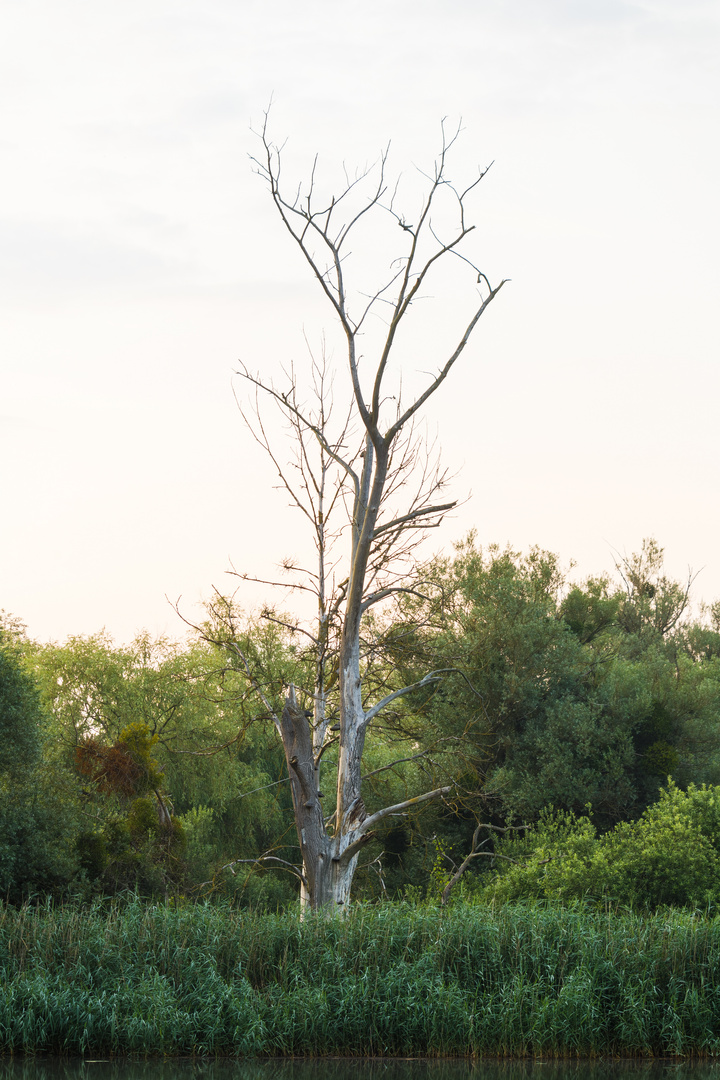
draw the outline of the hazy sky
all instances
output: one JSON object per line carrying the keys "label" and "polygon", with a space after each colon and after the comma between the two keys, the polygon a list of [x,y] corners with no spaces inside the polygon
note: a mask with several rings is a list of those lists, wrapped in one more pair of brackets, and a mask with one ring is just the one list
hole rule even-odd
{"label": "hazy sky", "polygon": [[[473,496],[432,540],[445,549],[474,526],[482,543],[538,544],[578,562],[577,574],[612,570],[613,549],[630,552],[651,534],[664,546],[672,574],[703,568],[695,593],[709,600],[720,597],[718,478],[720,176],[720,5],[689,0],[472,0],[366,2],[213,0],[0,0],[0,420],[2,436],[0,606],[20,616],[39,639],[107,629],[124,641],[141,627],[178,636],[183,629],[164,597],[182,597],[188,611],[214,587],[232,589],[228,566],[268,575],[279,558],[303,550],[295,519],[242,425],[230,385],[238,358],[269,375],[304,355],[303,329],[314,343],[331,321],[247,157],[257,147],[251,129],[273,95],[273,132],[287,141],[288,169],[301,173],[315,150],[327,166],[368,162],[392,138],[391,166],[399,171],[430,163],[439,143],[439,119],[464,120],[452,171],[464,176],[494,160],[474,205],[478,257],[491,279],[512,278],[484,318],[472,345],[428,413],[461,496]],[[440,305],[437,320],[454,317]]]}

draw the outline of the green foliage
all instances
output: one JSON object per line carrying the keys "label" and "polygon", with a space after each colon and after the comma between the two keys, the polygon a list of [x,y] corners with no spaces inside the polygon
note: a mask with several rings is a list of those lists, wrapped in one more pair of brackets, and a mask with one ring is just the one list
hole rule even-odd
{"label": "green foliage", "polygon": [[81,833],[76,844],[83,868],[89,879],[110,892],[131,888],[153,895],[175,891],[183,880],[186,839],[181,822],[170,813],[160,789],[164,776],[151,754],[158,740],[143,723],[133,723],[123,730],[113,745],[105,746],[97,739],[87,739],[76,749],[76,760],[81,773],[90,779],[91,786],[84,789],[88,811],[92,807],[97,824],[91,832]]}
{"label": "green foliage", "polygon": [[[551,552],[478,547],[471,536],[454,554],[419,569],[423,587],[399,597],[397,606],[367,613],[377,645],[364,661],[363,690],[368,702],[421,679],[430,670],[443,669],[443,679],[397,699],[374,720],[365,744],[363,796],[368,813],[450,783],[452,798],[423,805],[409,816],[387,818],[361,859],[353,894],[362,901],[404,896],[409,884],[434,897],[469,852],[477,820],[499,825],[539,821],[535,842],[559,843],[544,812],[549,805],[586,824],[563,839],[567,852],[538,869],[545,893],[536,891],[518,870],[517,896],[621,896],[626,903],[652,903],[662,894],[678,903],[702,902],[714,856],[705,859],[707,836],[691,851],[698,825],[681,821],[677,845],[647,816],[668,779],[688,793],[720,783],[720,603],[704,608],[699,622],[689,617],[688,586],[666,576],[658,543],[646,540],[640,553],[618,560],[619,578],[597,577],[573,583]],[[267,708],[280,709],[287,685],[311,686],[316,651],[277,611],[249,619],[228,599],[217,597],[209,608],[204,640],[179,643],[143,634],[120,647],[105,633],[40,647],[27,641],[20,622],[5,616],[0,663],[0,889],[17,898],[28,892],[72,888],[88,894],[138,888],[147,895],[232,897],[238,903],[271,907],[292,903],[298,889],[294,878],[251,863],[265,851],[299,863],[285,757]],[[322,757],[322,785],[326,815],[333,814],[337,753],[331,745]],[[649,868],[633,893],[632,862],[643,843],[656,850],[657,872]],[[665,841],[688,859],[688,881],[678,885],[671,865],[662,864],[660,848]],[[462,883],[468,895],[485,886],[488,858],[476,858]],[[515,888],[510,870],[497,884],[498,892]],[[329,716],[335,686],[330,673]]]}
{"label": "green foliage", "polygon": [[[142,635],[128,645],[117,647],[109,636],[102,634],[35,649],[33,660],[55,732],[58,766],[71,780],[79,771],[84,793],[79,803],[87,823],[78,830],[77,850],[92,888],[110,891],[136,886],[150,893],[180,890],[240,894],[245,901],[272,894],[272,905],[292,899],[294,891],[291,878],[272,889],[248,879],[251,875],[221,869],[237,859],[251,858],[283,842],[292,813],[282,748],[266,715],[262,722],[248,697],[245,675],[236,671],[224,653],[203,643],[188,645]],[[178,830],[198,806],[207,808],[202,844],[186,843],[179,848],[151,842],[153,833],[128,833],[124,827],[132,800],[157,793],[172,817],[172,828]],[[283,643],[276,626],[255,635],[253,661],[277,682],[278,702],[287,671],[283,664]],[[294,829],[288,850],[280,853],[293,859]]]}
{"label": "green foliage", "polygon": [[581,643],[587,644],[612,628],[616,621],[622,598],[616,593],[610,593],[610,583],[606,577],[596,578],[590,577],[583,586],[573,586],[559,605],[559,613],[573,633]]}
{"label": "green foliage", "polygon": [[213,808],[203,806],[193,808],[177,819],[182,826],[185,837],[187,862],[192,868],[197,880],[209,879],[213,877],[216,854],[216,849],[214,841],[215,824]]}
{"label": "green foliage", "polygon": [[589,817],[579,817],[564,811],[544,812],[537,826],[520,839],[502,840],[497,851],[510,861],[484,889],[484,898],[498,902],[533,899],[559,901],[584,900],[605,901],[644,908],[672,905],[704,908],[720,901],[720,788],[690,785],[687,792],[670,783],[656,803],[647,808],[638,822],[620,822],[613,830],[599,837]]}
{"label": "green foliage", "polygon": [[434,845],[436,853],[435,859],[430,874],[430,879],[428,893],[429,897],[435,900],[438,900],[450,878],[448,867],[447,841],[441,838],[436,837],[434,841]]}
{"label": "green foliage", "polygon": [[621,561],[621,586],[601,576],[570,586],[554,554],[534,549],[525,555],[495,547],[479,550],[471,536],[451,559],[439,559],[426,569],[425,600],[413,596],[403,604],[404,621],[395,624],[396,660],[412,676],[426,668],[456,668],[433,693],[415,704],[435,727],[464,749],[452,771],[465,806],[480,820],[489,814],[495,823],[536,820],[548,804],[579,814],[587,803],[593,804],[595,825],[604,831],[620,820],[633,818],[657,798],[661,784],[671,775],[679,784],[720,782],[720,667],[707,644],[698,663],[700,629],[687,622],[688,586],[672,581],[662,571],[662,549],[653,541],[646,541],[640,554]]}
{"label": "green foliage", "polygon": [[662,638],[679,625],[688,605],[690,588],[693,578],[691,573],[685,584],[669,579],[663,572],[664,551],[653,538],[644,539],[641,551],[619,560],[616,566],[625,587],[625,594],[618,611],[618,622],[625,632],[632,635]]}
{"label": "green foliage", "polygon": [[97,880],[103,874],[109,858],[107,837],[104,833],[96,832],[82,832],[76,837],[76,849],[81,867],[90,880]]}
{"label": "green foliage", "polygon": [[160,827],[157,806],[154,801],[146,797],[141,797],[134,800],[127,813],[127,822],[131,835],[139,837],[157,833]]}
{"label": "green foliage", "polygon": [[40,890],[47,891],[61,890],[74,873],[76,867],[70,833],[74,822],[70,794],[50,767],[50,760],[46,750],[46,719],[41,708],[39,692],[31,673],[27,670],[20,635],[0,630],[0,895],[16,900]]}
{"label": "green foliage", "polygon": [[720,633],[716,629],[701,625],[692,625],[685,630],[683,644],[690,656],[697,661],[717,661],[720,657]]}
{"label": "green foliage", "polygon": [[0,628],[0,772],[8,774],[26,771],[39,761],[41,752],[41,734],[43,720],[37,686],[29,673],[24,670],[20,649]]}

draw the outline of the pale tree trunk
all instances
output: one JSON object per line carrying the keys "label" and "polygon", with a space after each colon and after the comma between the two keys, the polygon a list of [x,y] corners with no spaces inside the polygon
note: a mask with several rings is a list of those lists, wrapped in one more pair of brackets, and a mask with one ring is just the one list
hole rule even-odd
{"label": "pale tree trunk", "polygon": [[312,730],[308,718],[297,702],[294,688],[291,687],[282,715],[282,736],[291,786],[298,840],[302,855],[303,875],[301,882],[301,897],[303,905],[313,910],[330,909],[345,905],[349,902],[350,889],[357,862],[357,854],[347,858],[342,857],[341,835],[330,836],[326,828],[322,803],[323,794],[318,786],[319,772],[313,748]]}

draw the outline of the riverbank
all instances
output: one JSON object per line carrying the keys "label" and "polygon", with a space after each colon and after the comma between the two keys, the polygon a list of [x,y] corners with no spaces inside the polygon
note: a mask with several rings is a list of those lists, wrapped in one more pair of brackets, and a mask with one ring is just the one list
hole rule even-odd
{"label": "riverbank", "polygon": [[342,919],[300,921],[294,914],[261,915],[210,904],[177,908],[134,901],[109,908],[0,908],[0,1051],[78,1055],[387,1055],[391,1056],[520,1055],[552,1057],[720,1055],[720,922],[679,911],[646,916],[558,908],[506,906],[497,910],[460,904],[446,911],[395,905],[355,909]]}

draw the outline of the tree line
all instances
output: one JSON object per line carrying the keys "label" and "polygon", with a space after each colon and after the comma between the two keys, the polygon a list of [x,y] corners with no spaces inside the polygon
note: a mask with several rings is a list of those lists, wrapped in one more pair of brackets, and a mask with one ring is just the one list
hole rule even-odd
{"label": "tree line", "polygon": [[[364,693],[373,698],[408,685],[416,689],[393,700],[368,738],[362,766],[367,815],[384,806],[403,806],[380,820],[360,859],[353,895],[360,898],[440,897],[452,879],[462,893],[486,899],[541,895],[560,898],[609,891],[631,902],[646,895],[631,884],[654,874],[663,885],[645,892],[669,902],[694,902],[711,893],[720,853],[720,809],[716,817],[714,785],[720,783],[720,604],[691,611],[688,584],[666,577],[659,545],[647,540],[641,552],[618,562],[618,574],[572,583],[553,553],[480,548],[471,536],[452,553],[422,566],[422,586],[373,615],[373,650],[364,663]],[[45,645],[31,640],[17,620],[4,617],[0,652],[0,894],[12,900],[46,894],[87,896],[137,890],[145,896],[232,897],[242,905],[285,906],[298,896],[302,852],[296,830],[286,757],[270,711],[282,713],[289,685],[303,687],[315,651],[286,619],[244,616],[232,599],[215,597],[199,627],[180,642],[140,634],[129,645],[118,645],[105,633]],[[323,755],[330,776],[338,767],[337,744],[329,743]],[[336,808],[330,783],[321,798],[327,820]],[[645,874],[638,859],[654,845],[657,859]],[[425,791],[445,789],[442,799],[422,800]],[[422,684],[427,670],[444,672],[439,680]]]}

